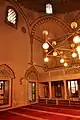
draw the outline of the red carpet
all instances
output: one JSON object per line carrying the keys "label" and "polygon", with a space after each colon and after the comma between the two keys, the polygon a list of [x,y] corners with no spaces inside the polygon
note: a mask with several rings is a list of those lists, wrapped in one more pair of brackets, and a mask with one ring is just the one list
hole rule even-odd
{"label": "red carpet", "polygon": [[59,106],[60,107],[55,107],[57,106],[53,107],[43,106],[38,104],[34,104],[36,105],[27,106],[11,110],[4,112],[0,112],[0,120],[80,120],[80,110],[78,109],[72,109],[68,107],[66,108],[65,106],[64,108]]}
{"label": "red carpet", "polygon": [[75,115],[80,116],[80,110],[78,109],[72,109],[70,108],[69,110],[69,107],[66,108],[64,107],[65,108],[61,107],[57,108],[59,107],[52,107],[44,106],[37,104],[39,105],[33,105],[28,108],[31,108],[41,110],[43,110],[53,112],[61,113]]}
{"label": "red carpet", "polygon": [[[28,110],[30,109],[26,110],[28,109],[24,109],[16,111],[17,112],[30,115],[33,116],[39,117],[50,120],[53,120],[54,117],[54,120],[80,120],[76,118],[74,118],[69,117],[58,115],[52,114],[54,115],[51,114],[39,112],[36,111],[36,112],[32,110]],[[50,111],[49,110],[49,112],[50,112]]]}
{"label": "red carpet", "polygon": [[0,120],[35,120],[30,118],[26,117],[28,118],[21,116],[12,114],[12,113],[7,112],[3,113],[5,112],[1,113],[0,114]]}

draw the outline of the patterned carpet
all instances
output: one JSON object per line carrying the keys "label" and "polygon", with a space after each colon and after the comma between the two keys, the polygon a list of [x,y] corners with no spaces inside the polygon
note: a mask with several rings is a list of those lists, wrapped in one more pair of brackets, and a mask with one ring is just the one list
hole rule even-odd
{"label": "patterned carpet", "polygon": [[79,108],[75,108],[63,107],[59,106],[59,107],[54,106],[53,108],[53,106],[51,107],[38,104],[34,104],[36,105],[27,106],[11,110],[3,112],[0,112],[0,120],[80,120],[80,112]]}

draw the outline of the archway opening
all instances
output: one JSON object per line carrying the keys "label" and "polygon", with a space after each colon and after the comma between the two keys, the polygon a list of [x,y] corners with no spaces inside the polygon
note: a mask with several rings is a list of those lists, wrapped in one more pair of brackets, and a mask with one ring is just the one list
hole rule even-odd
{"label": "archway opening", "polygon": [[26,81],[27,95],[26,94],[28,102],[31,103],[36,102],[38,99],[38,83],[37,85],[38,81],[38,72],[34,66],[32,66],[26,71],[25,76],[25,77],[27,81]]}

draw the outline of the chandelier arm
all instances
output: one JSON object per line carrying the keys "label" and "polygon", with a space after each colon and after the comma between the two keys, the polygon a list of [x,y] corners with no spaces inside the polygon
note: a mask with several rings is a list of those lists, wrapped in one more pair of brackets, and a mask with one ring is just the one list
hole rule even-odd
{"label": "chandelier arm", "polygon": [[67,48],[56,48],[56,50],[60,50],[67,51],[71,51],[71,49]]}
{"label": "chandelier arm", "polygon": [[[66,38],[65,38],[59,43],[63,44],[63,42],[67,40],[71,37],[76,33],[80,31],[80,27],[76,32],[72,33],[70,33],[70,35]],[[57,47],[61,45],[60,44],[58,45],[57,46]]]}
{"label": "chandelier arm", "polygon": [[[65,45],[63,45],[65,41],[65,38],[64,41],[63,41],[59,43],[58,41],[57,48],[61,46],[65,47],[63,46]],[[67,40],[66,39],[66,41],[67,41]],[[69,46],[70,46],[70,45],[69,44]]]}
{"label": "chandelier arm", "polygon": [[72,52],[69,51],[62,56],[66,56],[66,60],[67,59],[73,58],[70,56],[71,57],[67,56],[67,55]]}
{"label": "chandelier arm", "polygon": [[46,42],[54,49],[53,45],[48,41]]}
{"label": "chandelier arm", "polygon": [[46,54],[48,55],[55,50],[53,48],[51,51]]}
{"label": "chandelier arm", "polygon": [[[48,55],[47,58],[48,56],[51,57],[55,57],[52,55]],[[55,56],[59,58],[60,58],[59,54],[58,56]]]}
{"label": "chandelier arm", "polygon": [[[67,62],[67,59],[71,59],[73,57],[67,57],[66,60]],[[53,55],[49,55],[46,57],[53,57]],[[55,57],[61,58],[61,56],[57,56]],[[76,59],[78,59],[77,57]]]}
{"label": "chandelier arm", "polygon": [[68,37],[63,39],[64,40],[59,43],[64,43],[62,42],[66,41],[74,35],[76,33],[71,33]]}
{"label": "chandelier arm", "polygon": [[58,50],[56,50],[60,57],[61,57],[61,56]]}

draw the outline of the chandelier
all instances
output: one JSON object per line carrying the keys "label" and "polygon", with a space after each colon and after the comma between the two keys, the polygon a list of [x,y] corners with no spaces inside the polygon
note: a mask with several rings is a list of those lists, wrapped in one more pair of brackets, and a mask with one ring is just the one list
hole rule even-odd
{"label": "chandelier", "polygon": [[45,55],[44,60],[44,62],[49,62],[49,58],[52,57],[59,57],[59,62],[65,66],[65,67],[69,66],[69,62],[67,62],[71,59],[67,57],[67,53],[69,53],[67,51],[69,51],[70,56],[72,59],[76,59],[80,60],[80,29],[78,29],[77,28],[77,23],[76,22],[72,22],[71,24],[71,28],[74,30],[75,29],[77,29],[74,33],[71,33],[69,37],[68,35],[68,37],[64,39],[64,41],[67,40],[71,39],[71,42],[69,44],[69,49],[63,48],[66,49],[66,54],[65,55],[64,50],[60,49],[58,49],[57,44],[58,44],[57,41],[54,40],[50,41],[49,42],[48,35],[49,34],[47,30],[44,30],[43,33],[44,38],[44,42],[42,46],[44,50]]}

